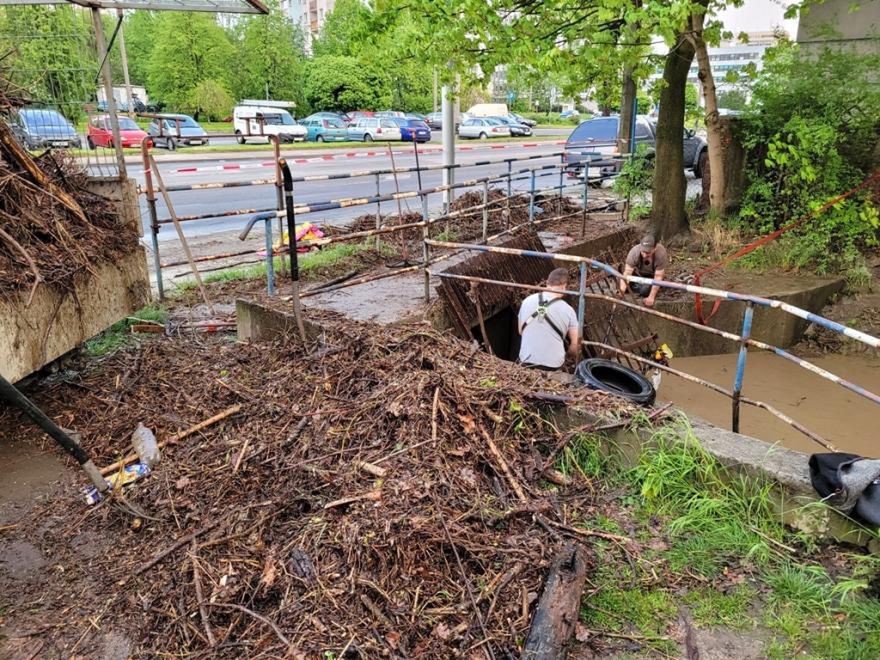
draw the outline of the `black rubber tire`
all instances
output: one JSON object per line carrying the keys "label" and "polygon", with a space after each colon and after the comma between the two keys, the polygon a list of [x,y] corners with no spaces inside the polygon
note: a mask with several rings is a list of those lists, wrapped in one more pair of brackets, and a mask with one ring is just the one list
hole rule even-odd
{"label": "black rubber tire", "polygon": [[325,141],[323,135],[321,135],[319,134],[316,138],[316,142],[318,142],[322,143]]}
{"label": "black rubber tire", "polygon": [[89,149],[94,150],[96,149],[96,146],[91,137],[87,137],[87,144]]}
{"label": "black rubber tire", "polygon": [[578,380],[589,387],[619,395],[641,405],[650,405],[654,403],[656,395],[654,385],[640,373],[613,361],[599,358],[583,360],[576,367],[575,374]]}
{"label": "black rubber tire", "polygon": [[479,134],[479,138],[477,139],[484,140],[488,139],[488,135],[485,133],[483,132]]}
{"label": "black rubber tire", "polygon": [[176,140],[172,139],[167,139],[166,142],[166,149],[169,151],[175,151],[177,147],[177,145]]}
{"label": "black rubber tire", "polygon": [[235,132],[236,136],[236,140],[238,144],[242,145],[246,143],[246,140],[240,130]]}
{"label": "black rubber tire", "polygon": [[364,136],[364,142],[373,142],[373,138],[371,134],[367,133]]}

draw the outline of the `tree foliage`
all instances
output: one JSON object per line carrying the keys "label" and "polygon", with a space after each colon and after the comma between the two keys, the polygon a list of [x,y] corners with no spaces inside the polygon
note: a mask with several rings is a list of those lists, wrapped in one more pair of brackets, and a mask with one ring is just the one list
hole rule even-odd
{"label": "tree foliage", "polygon": [[312,109],[334,110],[343,112],[360,109],[386,107],[390,103],[388,79],[382,69],[361,61],[354,57],[340,56],[323,56],[315,58],[309,62],[305,91],[306,100]]}
{"label": "tree foliage", "polygon": [[[876,73],[880,68],[880,56],[827,49],[814,58],[802,55],[797,45],[785,41],[765,54],[765,66],[754,84],[752,102],[744,116],[741,132],[748,155],[748,186],[737,224],[751,233],[765,233],[812,212],[828,200],[861,183],[878,164],[874,161],[880,127],[880,89],[876,84]],[[852,267],[857,262],[859,248],[877,244],[879,222],[876,201],[867,190],[827,209],[785,240],[785,265],[797,267],[815,265],[822,271]]]}
{"label": "tree foliage", "polygon": [[[213,16],[201,13],[163,12],[157,19],[155,25],[155,41],[150,54],[147,70],[150,93],[157,96],[172,108],[192,107],[198,84],[211,80],[228,94],[230,71],[233,61],[235,50],[226,31],[219,26]],[[231,112],[231,105],[226,112]]]}
{"label": "tree foliage", "polygon": [[259,99],[290,100],[296,102],[299,109],[304,103],[303,85],[305,70],[305,60],[302,31],[281,10],[277,0],[268,3],[270,14],[244,18],[235,29],[235,73],[231,76],[233,92],[238,99],[250,98]]}
{"label": "tree foliage", "polygon": [[71,119],[76,121],[83,113],[83,104],[95,102],[96,78],[98,62],[94,49],[93,29],[89,11],[65,5],[61,6],[25,6],[0,8],[0,52],[9,54],[4,64],[10,68],[13,81],[27,91],[34,102],[54,106]]}
{"label": "tree foliage", "polygon": [[312,44],[313,53],[316,58],[328,56],[336,56],[355,57],[359,55],[367,44],[364,37],[367,32],[370,19],[370,10],[359,0],[338,0],[335,4],[333,9],[327,16],[318,36]]}

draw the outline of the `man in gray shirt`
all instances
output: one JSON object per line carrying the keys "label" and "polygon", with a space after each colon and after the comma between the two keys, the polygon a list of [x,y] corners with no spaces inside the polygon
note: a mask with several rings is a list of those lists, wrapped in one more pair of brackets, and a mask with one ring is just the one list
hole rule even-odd
{"label": "man in gray shirt", "polygon": [[[641,242],[630,250],[626,259],[623,276],[630,276],[634,274],[641,277],[659,280],[663,280],[669,263],[668,252],[662,244],[658,244],[653,235],[649,234],[642,238]],[[660,287],[639,283],[630,284],[622,278],[619,282],[621,296],[625,293],[628,286],[636,294],[643,298],[646,307],[653,307]]]}
{"label": "man in gray shirt", "polygon": [[[547,292],[539,292],[529,296],[523,301],[519,311],[518,324],[521,341],[519,360],[524,365],[550,371],[557,370],[564,365],[566,353],[565,340],[569,339],[568,352],[575,359],[578,354],[578,324],[576,312],[563,299],[563,293]],[[566,291],[568,284],[568,271],[563,268],[557,268],[551,272],[547,279],[547,287],[560,291]]]}

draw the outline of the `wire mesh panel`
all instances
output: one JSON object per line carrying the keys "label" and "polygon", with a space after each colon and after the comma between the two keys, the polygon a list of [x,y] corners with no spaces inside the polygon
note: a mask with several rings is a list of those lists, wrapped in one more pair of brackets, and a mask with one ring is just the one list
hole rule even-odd
{"label": "wire mesh panel", "polygon": [[94,29],[90,10],[67,5],[43,5],[39,6],[0,6],[0,56],[5,78],[23,90],[30,102],[27,107],[11,112],[7,119],[14,134],[27,149],[36,153],[49,149],[66,149],[86,167],[90,174],[98,176],[115,176],[119,172],[105,104],[99,101],[100,76]]}

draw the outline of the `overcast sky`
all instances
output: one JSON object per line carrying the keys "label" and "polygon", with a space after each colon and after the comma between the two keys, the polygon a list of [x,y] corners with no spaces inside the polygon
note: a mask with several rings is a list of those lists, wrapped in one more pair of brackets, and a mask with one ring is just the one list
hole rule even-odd
{"label": "overcast sky", "polygon": [[789,20],[784,19],[785,6],[791,3],[784,0],[745,0],[742,7],[725,10],[719,14],[726,28],[736,34],[740,32],[754,32],[772,30],[777,27],[782,27],[788,32],[790,37],[795,38],[797,30],[797,19]]}

